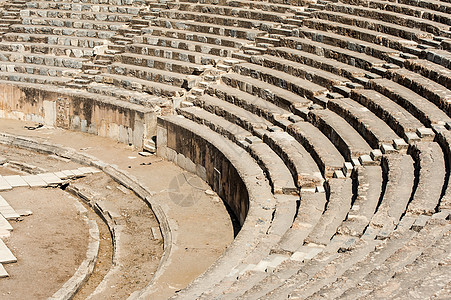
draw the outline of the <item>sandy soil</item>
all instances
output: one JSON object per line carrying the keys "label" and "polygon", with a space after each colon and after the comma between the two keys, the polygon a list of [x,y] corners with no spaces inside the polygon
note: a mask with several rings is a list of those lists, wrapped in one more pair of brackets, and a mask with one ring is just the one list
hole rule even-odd
{"label": "sandy soil", "polygon": [[18,259],[17,263],[3,265],[11,277],[0,279],[0,291],[1,299],[44,299],[52,295],[72,276],[86,255],[88,239],[88,227],[79,215],[73,201],[78,201],[59,188],[16,188],[11,191],[0,193],[14,209],[32,210],[32,215],[23,217],[17,221],[9,221],[14,229],[9,238],[4,241]]}
{"label": "sandy soil", "polygon": [[222,254],[225,249],[233,240],[233,227],[230,218],[224,205],[217,196],[204,193],[211,188],[196,176],[184,171],[172,163],[155,156],[143,157],[138,154],[136,149],[101,137],[80,133],[51,128],[43,128],[33,131],[24,130],[24,125],[34,123],[8,120],[0,120],[0,131],[24,136],[28,136],[41,140],[68,146],[94,156],[110,164],[115,164],[121,169],[126,171],[140,180],[140,182],[155,192],[154,198],[161,206],[170,220],[173,231],[173,248],[171,255],[162,275],[156,281],[152,291],[152,299],[167,299],[176,291],[183,288],[203,272]]}

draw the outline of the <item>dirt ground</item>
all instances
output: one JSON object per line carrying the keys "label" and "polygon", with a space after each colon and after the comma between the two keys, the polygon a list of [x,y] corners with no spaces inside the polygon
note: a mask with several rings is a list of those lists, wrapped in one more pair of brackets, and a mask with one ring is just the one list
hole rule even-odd
{"label": "dirt ground", "polygon": [[117,165],[121,169],[136,177],[143,184],[155,193],[152,199],[161,205],[171,224],[173,240],[172,252],[164,269],[153,285],[151,291],[152,299],[167,299],[177,290],[182,289],[203,272],[222,254],[225,249],[233,240],[233,227],[228,213],[223,203],[214,193],[206,192],[211,188],[196,176],[181,169],[172,163],[155,156],[144,157],[139,155],[137,149],[101,137],[75,132],[52,128],[43,128],[33,131],[24,130],[24,125],[32,125],[34,123],[8,120],[0,120],[0,131],[19,135],[32,137],[37,140],[47,141],[63,145],[94,156],[108,163]]}
{"label": "dirt ground", "polygon": [[27,188],[23,187],[0,193],[14,209],[32,210],[33,214],[21,218],[17,221],[9,221],[13,228],[11,236],[4,241],[16,257],[18,262],[3,265],[11,277],[0,279],[0,299],[44,299],[54,294],[75,272],[86,255],[88,240],[88,226],[79,215],[73,201],[78,201],[59,188]]}

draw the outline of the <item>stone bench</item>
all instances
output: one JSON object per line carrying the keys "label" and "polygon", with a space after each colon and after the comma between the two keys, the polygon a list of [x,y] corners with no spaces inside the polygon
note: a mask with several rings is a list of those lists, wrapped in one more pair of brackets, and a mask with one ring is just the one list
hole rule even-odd
{"label": "stone bench", "polygon": [[73,69],[81,69],[83,64],[89,60],[81,58],[69,57],[65,56],[61,57],[50,55],[42,54],[22,53],[8,52],[4,51],[0,51],[0,61],[4,63],[9,62],[13,64],[16,63],[24,63],[42,65],[48,67],[63,67]]}
{"label": "stone bench", "polygon": [[92,30],[117,31],[125,26],[123,23],[103,21],[91,20],[70,19],[66,18],[41,18],[23,17],[21,23],[24,25],[43,25],[57,27],[64,27],[81,29]]}
{"label": "stone bench", "polygon": [[125,64],[119,63],[114,63],[108,66],[108,73],[133,77],[144,80],[158,82],[180,87],[187,85],[187,80],[186,75],[172,72],[145,67]]}
{"label": "stone bench", "polygon": [[115,55],[115,60],[123,64],[128,65],[158,69],[177,73],[190,75],[195,74],[199,74],[203,72],[206,68],[205,66],[183,61],[170,59],[166,57],[158,57],[154,56],[137,54],[133,53],[123,53]]}
{"label": "stone bench", "polygon": [[305,239],[313,229],[322,216],[327,202],[326,197],[326,193],[301,193],[301,198],[297,216],[296,217],[291,228],[283,236],[274,251],[277,253],[279,251],[294,253],[298,248],[304,244]]}
{"label": "stone bench", "polygon": [[21,10],[21,17],[30,17],[53,18],[66,18],[70,19],[91,20],[101,21],[118,22],[130,22],[134,15],[130,14],[110,13],[84,12],[65,11],[56,9],[55,10],[47,9],[49,10],[39,9],[29,9],[25,10]]}
{"label": "stone bench", "polygon": [[391,145],[398,136],[384,121],[380,119],[368,109],[356,102],[348,98],[340,98],[338,99],[330,99],[327,104],[328,109],[332,110],[339,115],[354,127],[354,129],[360,133],[372,148],[378,148],[385,144]]}
{"label": "stone bench", "polygon": [[[195,32],[191,32],[179,29],[152,26],[145,29],[145,33],[146,31],[147,36],[158,36],[178,39],[187,41],[200,42],[206,44],[212,44],[216,46],[222,46],[232,48],[240,48],[246,44],[248,44],[246,40],[225,37],[212,34],[200,33]],[[143,36],[146,38],[146,35]]]}
{"label": "stone bench", "polygon": [[263,137],[263,141],[270,146],[272,150],[278,154],[284,161],[286,166],[289,168],[295,179],[296,186],[302,189],[313,189],[319,186],[322,186],[324,180],[318,167],[315,161],[302,145],[293,137],[286,132],[279,132],[267,132]]}
{"label": "stone bench", "polygon": [[[425,232],[420,236],[411,227],[414,223],[416,219],[410,216],[405,216],[397,228],[384,243],[380,244],[362,260],[351,265],[343,272],[338,276],[323,286],[316,292],[312,296],[311,298],[319,296],[330,298],[348,297],[351,299],[360,298],[365,294],[359,294],[378,282],[377,278],[372,278],[367,274],[377,272],[378,268],[382,266],[386,270],[385,266],[388,264],[387,260],[391,261],[393,269],[402,269],[404,263],[399,266],[395,263],[397,257],[402,259],[401,250],[410,248],[414,253],[416,249],[421,249],[413,246],[426,236],[432,230],[437,230],[441,231],[444,221],[436,222],[436,219],[431,220],[420,230]],[[423,244],[419,247],[423,248],[427,244]],[[353,258],[352,251],[350,257]],[[363,285],[363,289],[358,288]]]}
{"label": "stone bench", "polygon": [[400,136],[406,139],[407,138],[406,133],[411,132],[416,132],[417,129],[423,127],[423,124],[416,118],[401,106],[395,102],[381,94],[373,90],[356,89],[351,92],[351,98],[363,105],[385,122],[394,131]]}
{"label": "stone bench", "polygon": [[[449,272],[449,268],[444,267],[449,261],[449,250],[451,247],[451,240],[449,235],[445,235],[433,242],[429,248],[426,243],[423,252],[411,262],[414,256],[412,254],[408,264],[403,269],[398,271],[395,276],[374,287],[372,292],[368,294],[368,297],[388,297],[392,299],[400,298],[414,290],[417,297],[423,299],[436,296],[441,292],[442,296],[446,297],[446,284],[450,282],[443,278],[442,274]],[[386,292],[395,286],[401,288]]]}
{"label": "stone bench", "polygon": [[273,11],[266,11],[258,9],[239,6],[224,6],[216,4],[215,5],[196,3],[195,4],[181,3],[178,10],[187,11],[191,11],[203,13],[215,14],[222,15],[234,18],[252,19],[261,21],[270,22],[282,22],[286,19],[295,15],[286,11],[281,13]]}
{"label": "stone bench", "polygon": [[[130,86],[121,86],[118,82],[114,82],[115,85],[98,83],[91,83],[84,88],[89,92],[94,94],[98,94],[116,98],[121,100],[140,105],[144,107],[154,107],[158,105],[164,105],[165,100],[157,96],[165,95],[166,96],[174,96],[173,94],[171,95],[164,94],[164,92],[152,92],[158,89],[158,84],[152,86],[153,90],[150,89],[148,90],[142,88],[140,89],[136,88],[132,90],[126,88],[130,88]],[[164,86],[164,88],[170,88],[173,86]],[[181,93],[183,94],[183,90]]]}
{"label": "stone bench", "polygon": [[326,187],[329,191],[328,196],[328,201],[324,212],[313,229],[307,237],[305,241],[307,243],[322,244],[326,245],[335,234],[338,228],[347,215],[351,207],[352,199],[352,179],[342,179],[332,178],[327,181]]}
{"label": "stone bench", "polygon": [[281,87],[269,85],[264,86],[262,81],[254,78],[233,73],[229,73],[221,76],[221,81],[227,85],[232,87],[237,88],[250,94],[255,95],[282,108],[291,111],[295,107],[304,107],[309,105],[311,101]]}
{"label": "stone bench", "polygon": [[251,76],[269,84],[279,87],[305,98],[312,99],[316,96],[324,94],[327,90],[327,89],[309,81],[283,72],[250,63],[242,63],[234,66],[234,71],[239,74],[246,76]]}
{"label": "stone bench", "polygon": [[398,2],[407,5],[413,6],[430,9],[432,10],[439,11],[447,13],[451,13],[451,5],[450,3],[446,1],[434,0],[401,0]]}
{"label": "stone bench", "polygon": [[389,75],[392,80],[406,87],[427,99],[445,112],[449,117],[451,114],[451,108],[450,104],[451,100],[451,91],[442,85],[434,81],[414,72],[404,69],[400,69],[398,70],[390,70]]}
{"label": "stone bench", "polygon": [[413,91],[397,83],[387,79],[376,79],[370,80],[369,84],[371,88],[391,99],[403,107],[428,127],[433,124],[443,124],[449,121],[449,118],[446,113],[429,101]]}
{"label": "stone bench", "polygon": [[[322,43],[311,39],[295,37],[282,38],[281,44],[286,47],[300,50],[318,55],[330,59],[334,59],[340,62],[348,64],[366,70],[370,70],[374,67],[378,67],[383,66],[386,62],[383,60],[350,50]],[[318,35],[313,39],[321,40],[321,31]]]}
{"label": "stone bench", "polygon": [[358,166],[355,170],[354,178],[357,180],[357,192],[356,197],[348,214],[346,219],[339,228],[338,233],[353,236],[361,236],[368,225],[378,206],[381,196],[383,185],[383,181],[382,170],[380,166]]}
{"label": "stone bench", "polygon": [[263,65],[261,66],[284,72],[297,77],[301,78],[306,79],[314,83],[325,87],[331,90],[333,86],[338,85],[344,85],[349,81],[347,78],[312,67],[289,60],[282,58],[269,55],[263,55],[254,59]]}
{"label": "stone bench", "polygon": [[[144,2],[140,0],[80,0],[80,1],[76,3],[86,3],[91,5],[98,4],[106,4],[123,6],[134,5],[138,6],[143,4]],[[56,2],[64,2],[73,3],[73,1],[71,0],[59,0]],[[42,0],[45,1],[54,1],[52,0]]]}
{"label": "stone bench", "polygon": [[225,101],[232,103],[237,106],[241,107],[251,112],[256,115],[264,118],[273,123],[275,122],[276,117],[283,115],[287,115],[291,113],[290,112],[276,105],[257,96],[253,95],[241,90],[227,85],[221,84],[213,84],[208,86],[207,90],[206,90],[208,94],[213,95]]}
{"label": "stone bench", "polygon": [[326,135],[345,158],[348,162],[354,158],[358,158],[362,155],[368,155],[372,149],[359,133],[345,120],[330,110],[311,110],[308,115],[310,122],[318,128]]}
{"label": "stone bench", "polygon": [[25,72],[19,73],[14,70],[14,72],[9,72],[6,70],[0,72],[0,80],[5,81],[21,82],[28,83],[43,84],[43,85],[47,84],[60,86],[64,86],[72,81],[72,78],[67,77],[51,76],[42,75],[34,74],[29,74]]}
{"label": "stone bench", "polygon": [[[428,248],[435,244],[450,228],[446,221],[442,219],[434,218],[429,221],[423,229],[409,240],[400,246],[396,245],[384,248],[371,257],[379,256],[376,267],[372,261],[371,263],[373,266],[364,277],[360,274],[359,284],[348,288],[342,295],[342,297],[355,299],[365,297],[367,294],[370,299],[378,295],[372,292],[382,287],[385,282],[393,277],[395,273],[398,274],[408,265],[416,260],[416,258]],[[367,261],[363,264],[366,266],[371,262]],[[359,267],[363,267],[362,263]]]}
{"label": "stone bench", "polygon": [[259,131],[261,129],[268,129],[266,128],[272,125],[272,124],[266,120],[240,107],[216,97],[206,94],[208,95],[203,95],[194,100],[194,103],[209,112],[220,116],[237,125],[255,134],[255,131]]}
{"label": "stone bench", "polygon": [[288,126],[287,132],[297,140],[310,154],[313,157],[324,177],[331,178],[336,170],[341,170],[345,161],[343,157],[328,138],[317,128],[308,122],[298,122]]}
{"label": "stone bench", "polygon": [[169,28],[181,29],[183,30],[201,33],[212,34],[220,36],[235,38],[250,41],[255,41],[256,37],[262,36],[266,34],[266,32],[252,29],[235,27],[234,26],[216,25],[209,23],[198,22],[190,20],[177,19],[163,18],[159,18],[156,20],[152,21],[152,25]]}
{"label": "stone bench", "polygon": [[293,61],[332,73],[350,79],[357,77],[364,77],[365,75],[371,73],[364,70],[351,65],[349,65],[333,59],[323,57],[316,54],[294,49],[285,47],[275,47],[269,49],[267,53],[275,56],[279,56],[285,59]]}
{"label": "stone bench", "polygon": [[426,59],[437,64],[441,65],[446,68],[451,69],[451,56],[448,50],[432,49],[428,49],[426,53]]}
{"label": "stone bench", "polygon": [[143,79],[136,78],[127,75],[107,74],[103,73],[100,77],[101,77],[100,82],[109,84],[126,89],[139,91],[152,94],[156,96],[179,97],[185,95],[186,91],[185,89],[180,87],[154,81],[150,81]]}
{"label": "stone bench", "polygon": [[61,77],[70,78],[75,75],[81,73],[81,70],[72,69],[68,69],[65,67],[56,67],[50,66],[30,64],[25,63],[7,62],[0,62],[0,71],[8,73],[20,73],[32,75],[36,75],[48,77]]}
{"label": "stone bench", "polygon": [[[197,107],[188,107],[186,108],[178,109],[178,112],[187,118],[201,124],[208,126],[213,130],[225,136],[234,142],[239,144],[245,148],[258,163],[261,167],[268,175],[268,179],[272,187],[274,194],[296,194],[297,190],[294,184],[292,176],[290,172],[280,157],[270,149],[271,148],[260,140],[256,140],[252,138],[252,134],[248,131],[239,126],[232,123],[221,117],[206,111]],[[252,142],[249,143],[245,142],[246,137]]]}
{"label": "stone bench", "polygon": [[[402,1],[396,3],[387,3],[386,1],[372,0],[367,2],[370,8],[383,10],[390,11],[406,15],[413,16],[437,22],[444,24],[451,25],[451,18],[448,13],[424,7],[428,5],[426,5],[420,8],[419,6],[415,7],[415,3],[413,1],[403,1],[409,4],[405,4],[401,3]],[[427,1],[416,1],[418,4]],[[451,5],[449,8],[449,12],[451,12]]]}
{"label": "stone bench", "polygon": [[55,10],[79,12],[84,12],[107,13],[116,13],[137,15],[141,9],[135,6],[121,5],[101,4],[87,3],[89,2],[81,3],[74,3],[59,1],[34,1],[32,2],[26,2],[26,9],[36,9]]}
{"label": "stone bench", "polygon": [[[364,41],[376,44],[380,44],[384,46],[392,48],[396,50],[403,51],[408,47],[415,46],[423,38],[432,38],[431,34],[421,32],[421,33],[416,36],[410,35],[405,35],[402,37],[395,36],[400,32],[395,31],[393,32],[389,30],[394,25],[387,23],[391,27],[386,27],[382,24],[380,28],[373,28],[380,31],[372,30],[372,28],[356,22],[351,25],[337,21],[331,21],[338,18],[337,13],[330,12],[329,15],[332,20],[326,19],[305,19],[302,24],[309,28],[322,31],[328,31],[345,36]],[[345,18],[350,15],[342,14]],[[387,31],[389,32],[384,32],[383,30]]]}
{"label": "stone bench", "polygon": [[408,69],[425,77],[435,82],[440,84],[448,89],[451,89],[451,70],[440,65],[434,63],[427,60],[419,59],[415,59],[411,60],[407,60],[404,66]]}
{"label": "stone bench", "polygon": [[257,19],[253,19],[238,17],[234,17],[232,18],[229,16],[217,14],[204,13],[188,11],[168,10],[161,10],[160,13],[160,17],[171,19],[185,20],[190,20],[202,23],[208,23],[218,25],[231,26],[235,26],[239,28],[258,29],[256,30],[268,31],[272,28],[276,28],[280,26],[280,23],[266,21],[262,21]]}
{"label": "stone bench", "polygon": [[44,25],[31,25],[15,24],[10,26],[12,32],[28,34],[40,34],[47,35],[45,34],[54,35],[68,36],[85,37],[89,37],[101,39],[109,39],[115,35],[116,33],[113,31],[95,30],[74,28],[68,27],[56,27]]}
{"label": "stone bench", "polygon": [[200,53],[196,51],[192,51],[170,47],[165,47],[158,45],[155,46],[147,44],[131,44],[126,46],[125,52],[129,52],[129,53],[156,57],[167,58],[171,60],[175,60],[192,63],[198,65],[216,65],[221,58],[217,56],[208,54]]}
{"label": "stone bench", "polygon": [[46,54],[56,56],[66,56],[70,57],[79,58],[91,59],[94,55],[93,49],[71,46],[42,44],[22,42],[9,42],[3,41],[0,45],[0,51],[13,52],[23,53],[24,52],[28,52],[36,54]]}
{"label": "stone bench", "polygon": [[[223,6],[229,6],[234,7],[239,4],[239,7],[244,8],[266,11],[271,12],[283,13],[288,12],[295,12],[293,5],[284,4],[280,3],[252,1],[246,0],[209,0],[205,1],[202,1],[202,4],[211,4]],[[183,0],[179,2],[184,2],[197,4],[200,2],[197,0]]]}
{"label": "stone bench", "polygon": [[407,211],[414,214],[422,214],[431,215],[436,212],[436,208],[439,204],[442,191],[444,188],[446,168],[442,150],[438,144],[434,142],[416,142],[410,147],[409,151],[415,160],[415,164],[419,174],[418,179],[418,184],[412,199],[409,204]]}
{"label": "stone bench", "polygon": [[[333,12],[338,12],[347,14],[381,21],[385,23],[390,23],[405,27],[407,28],[415,34],[413,29],[418,29],[436,35],[447,35],[448,33],[449,26],[429,20],[391,11],[383,10],[376,8],[370,8],[340,3],[326,4],[326,9]],[[397,34],[397,36],[403,36],[403,34]]]}
{"label": "stone bench", "polygon": [[139,47],[142,45],[147,45],[156,46],[167,47],[195,52],[202,54],[206,54],[224,57],[231,57],[233,53],[237,51],[237,49],[231,47],[219,46],[198,41],[187,40],[183,40],[175,38],[160,36],[142,35],[144,36],[139,36],[134,39],[134,44],[132,44],[128,47],[134,47],[133,45],[140,45],[135,47]]}
{"label": "stone bench", "polygon": [[[435,130],[436,138],[437,142],[441,145],[443,152],[445,156],[445,162],[449,168],[451,164],[451,132],[447,130],[447,129],[443,127],[438,130],[436,126]],[[438,207],[439,211],[451,210],[451,186],[449,183],[444,191]]]}
{"label": "stone bench", "polygon": [[361,53],[362,59],[364,59],[364,54],[377,58],[381,60],[386,60],[391,56],[395,56],[399,55],[400,51],[394,49],[370,42],[354,38],[347,35],[345,39],[342,35],[336,33],[325,31],[314,30],[307,28],[301,27],[300,30],[304,36],[315,41],[321,42],[332,46],[336,46],[340,48],[346,49]]}
{"label": "stone bench", "polygon": [[406,211],[407,206],[414,188],[414,176],[415,178],[414,161],[410,156],[403,154],[395,154],[384,155],[382,159],[382,166],[383,170],[387,175],[387,183],[384,194],[375,214],[371,220],[370,225],[366,230],[365,234],[370,236],[373,235],[372,230],[377,231],[373,234],[380,234],[384,235],[387,232],[391,232],[398,223],[401,217]]}
{"label": "stone bench", "polygon": [[14,33],[10,32],[3,35],[3,40],[9,42],[14,42],[19,43],[19,42],[43,44],[56,45],[73,46],[87,48],[93,48],[96,46],[101,46],[106,44],[106,40],[96,38],[86,37],[76,37],[53,35],[30,34],[20,33]]}

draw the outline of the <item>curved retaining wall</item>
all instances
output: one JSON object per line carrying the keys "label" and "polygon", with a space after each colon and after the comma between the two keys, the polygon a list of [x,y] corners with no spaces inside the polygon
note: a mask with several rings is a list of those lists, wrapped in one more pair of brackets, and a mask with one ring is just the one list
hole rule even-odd
{"label": "curved retaining wall", "polygon": [[132,144],[137,147],[142,147],[144,139],[148,139],[155,135],[156,129],[156,117],[159,112],[159,108],[148,108],[128,102],[117,100],[116,98],[93,94],[79,90],[42,85],[17,83],[12,84],[0,83],[0,118],[23,120],[38,122],[46,125],[89,133],[110,138],[126,144]]}
{"label": "curved retaining wall", "polygon": [[[243,259],[249,255],[267,234],[272,222],[273,214],[275,210],[275,199],[261,169],[253,159],[242,149],[216,133],[198,124],[179,116],[158,117],[157,138],[157,155],[167,158],[186,170],[195,173],[208,183],[212,188],[232,209],[242,226],[239,233],[233,242],[213,265],[186,288],[177,294],[181,299],[195,299],[204,291],[229,274]],[[142,300],[150,295],[144,291],[141,295]]]}

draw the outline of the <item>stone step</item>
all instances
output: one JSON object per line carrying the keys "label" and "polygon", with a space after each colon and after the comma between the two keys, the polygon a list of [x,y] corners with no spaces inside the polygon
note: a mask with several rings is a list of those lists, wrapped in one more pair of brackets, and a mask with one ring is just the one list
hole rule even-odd
{"label": "stone step", "polygon": [[417,128],[423,127],[423,124],[411,114],[401,106],[387,97],[373,90],[363,90],[353,90],[351,93],[351,98],[355,100],[367,108],[380,118],[387,124],[400,136],[403,138],[407,138],[406,134],[410,132],[416,132]]}
{"label": "stone step", "polygon": [[283,88],[273,85],[268,84],[262,88],[263,81],[251,77],[233,73],[229,73],[221,75],[221,81],[225,84],[234,88],[239,88],[240,90],[248,92],[276,105],[286,110],[292,111],[293,107],[305,107],[309,105],[311,101]]}
{"label": "stone step", "polygon": [[351,159],[360,157],[362,155],[368,155],[372,149],[368,144],[354,129],[353,127],[342,118],[330,110],[311,110],[308,116],[312,124],[319,128],[323,134],[327,136],[339,151],[340,151],[347,161],[351,161]]}
{"label": "stone step", "polygon": [[344,158],[331,142],[318,128],[307,122],[296,122],[288,127],[288,132],[299,141],[315,160],[324,177],[331,178],[335,170],[340,170],[345,162]]}
{"label": "stone step", "polygon": [[330,99],[327,104],[328,108],[336,113],[346,120],[361,134],[372,148],[378,148],[382,146],[382,144],[392,144],[393,140],[399,138],[397,134],[391,130],[391,128],[382,120],[366,108],[358,103],[348,98],[342,98],[340,99]]}

